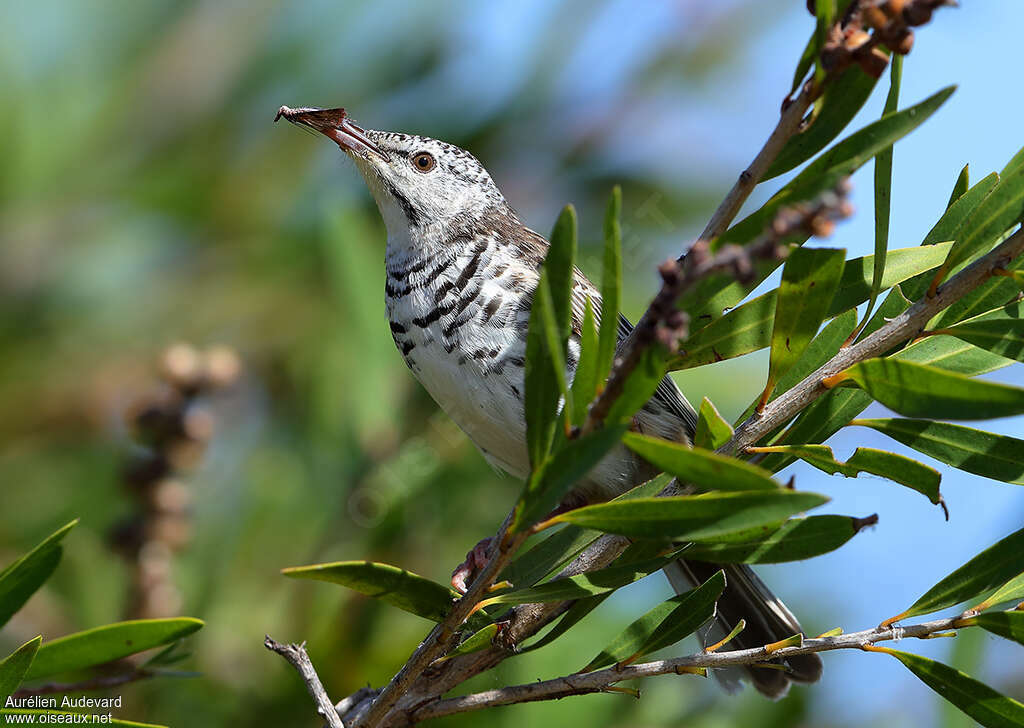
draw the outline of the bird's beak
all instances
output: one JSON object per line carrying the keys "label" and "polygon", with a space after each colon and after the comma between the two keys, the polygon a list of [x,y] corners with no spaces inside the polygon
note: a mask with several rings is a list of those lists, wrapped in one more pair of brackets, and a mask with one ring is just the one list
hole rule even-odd
{"label": "bird's beak", "polygon": [[344,151],[357,153],[363,155],[373,154],[387,162],[388,157],[366,134],[365,130],[348,120],[345,109],[290,108],[281,105],[275,118],[275,123],[282,117],[294,124],[308,127],[320,132],[335,142]]}

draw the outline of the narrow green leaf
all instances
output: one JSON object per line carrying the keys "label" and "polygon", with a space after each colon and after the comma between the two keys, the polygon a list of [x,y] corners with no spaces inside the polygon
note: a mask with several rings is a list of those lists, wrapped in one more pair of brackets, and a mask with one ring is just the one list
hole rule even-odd
{"label": "narrow green leaf", "polygon": [[733,242],[742,244],[754,239],[775,216],[780,208],[816,197],[822,192],[833,187],[840,179],[849,175],[884,149],[915,129],[935,112],[949,97],[956,88],[951,86],[934,94],[920,103],[884,117],[856,132],[824,152],[758,210],[729,229],[720,239],[722,243]]}
{"label": "narrow green leaf", "polygon": [[[64,711],[37,709],[0,709],[0,716],[34,716],[34,723],[44,724],[43,716],[47,716],[45,722],[52,724],[92,723],[92,714],[86,714]],[[168,728],[161,725],[131,721],[117,718],[113,718],[109,721],[104,721],[105,725],[118,726],[124,728]],[[20,721],[13,719],[5,720],[5,724],[14,724]]]}
{"label": "narrow green leaf", "polygon": [[0,628],[4,625],[28,600],[52,574],[61,559],[62,549],[60,542],[79,521],[76,519],[62,527],[48,537],[27,554],[6,567],[0,574]]}
{"label": "narrow green leaf", "polygon": [[474,633],[462,642],[453,650],[446,655],[444,659],[456,656],[468,654],[490,647],[499,630],[498,624],[489,624]]}
{"label": "narrow green leaf", "polygon": [[941,477],[939,471],[899,454],[870,448],[858,448],[845,463],[837,460],[829,446],[817,444],[802,445],[782,445],[759,448],[758,452],[769,452],[791,455],[831,475],[837,473],[853,478],[862,472],[886,478],[924,494],[934,504],[940,503],[939,485]]}
{"label": "narrow green leaf", "polygon": [[816,334],[827,313],[839,284],[844,267],[845,250],[821,248],[797,248],[791,252],[785,264],[778,294],[770,351],[768,382],[763,402],[774,388],[775,382],[795,364]]}
{"label": "narrow green leaf", "polygon": [[589,528],[640,538],[676,538],[689,541],[707,541],[717,539],[729,534],[767,524],[777,523],[794,514],[820,505],[828,501],[827,497],[812,493],[776,490],[747,492],[715,492],[697,495],[646,498],[591,505],[562,514],[556,519]]}
{"label": "narrow green leaf", "polygon": [[628,433],[623,438],[624,444],[655,467],[703,490],[716,491],[720,490],[739,491],[768,491],[777,490],[782,486],[774,481],[768,472],[755,465],[701,448],[691,448],[681,444],[635,433]]}
{"label": "narrow green leaf", "polygon": [[646,404],[654,394],[666,373],[666,358],[661,347],[653,346],[645,349],[636,368],[631,372],[624,385],[622,394],[614,401],[607,418],[607,423],[630,423],[634,414]]}
{"label": "narrow green leaf", "polygon": [[583,598],[609,592],[636,581],[658,570],[678,556],[682,549],[676,549],[665,555],[622,565],[616,565],[586,573],[557,579],[529,588],[516,590],[485,599],[481,603],[482,607],[497,604],[520,604],[541,603]]}
{"label": "narrow green leaf", "polygon": [[591,298],[586,296],[580,341],[580,354],[572,384],[572,423],[578,427],[585,421],[589,404],[593,399],[598,389],[598,332]]}
{"label": "narrow green leaf", "polygon": [[976,610],[981,611],[1006,602],[1018,602],[1024,598],[1024,573],[1021,573],[1003,585],[981,603],[971,608]]}
{"label": "narrow green leaf", "polygon": [[527,444],[531,466],[536,467],[545,459],[551,447],[556,427],[558,403],[565,390],[565,375],[566,347],[570,329],[571,291],[576,250],[576,218],[574,209],[568,205],[560,215],[551,234],[550,247],[541,269],[540,279],[531,309],[527,339],[525,373],[525,409],[527,429]]}
{"label": "narrow green leaf", "polygon": [[[597,607],[614,592],[605,591],[595,595],[575,600],[571,606],[554,627],[549,630],[539,639],[519,651],[524,652],[539,649],[553,642],[568,631]],[[640,560],[657,556],[659,545],[652,541],[644,541],[631,544],[613,563],[612,566],[630,565]],[[617,498],[623,498],[625,493]]]}
{"label": "narrow green leaf", "polygon": [[761,180],[768,180],[791,170],[811,158],[837,137],[865,104],[878,80],[863,71],[855,64],[827,84],[821,98],[820,110],[809,123],[788,141]]}
{"label": "narrow green leaf", "polygon": [[1024,724],[1024,705],[999,693],[988,686],[951,667],[924,657],[900,651],[885,649],[885,651],[900,660],[910,671],[941,696],[986,728],[1018,728]]}
{"label": "narrow green leaf", "polygon": [[621,290],[622,266],[620,213],[621,215],[621,188],[617,186],[613,189],[607,208],[604,221],[604,247],[601,292],[602,296],[601,305],[599,340],[597,363],[597,378],[599,383],[604,383],[610,372],[618,343],[619,315],[621,307]]}
{"label": "narrow green leaf", "polygon": [[854,382],[876,400],[898,413],[909,417],[958,419],[962,420],[987,419],[1024,414],[1024,389],[977,379],[906,361],[876,358],[863,361],[844,371],[843,376]]}
{"label": "narrow green leaf", "polygon": [[997,185],[973,211],[965,221],[955,240],[945,264],[946,270],[952,270],[962,263],[969,261],[1008,229],[1019,221],[1024,213],[1024,167],[1020,167],[1000,179]]}
{"label": "narrow green leaf", "polygon": [[[874,248],[874,266],[871,295],[863,318],[865,322],[869,320],[881,288],[888,245],[892,183],[893,147],[888,147],[875,157],[874,184],[874,211],[875,225]],[[897,109],[902,73],[903,56],[896,54],[891,61],[890,86],[883,113],[883,117]]]}
{"label": "narrow green leaf", "polygon": [[[804,410],[785,434],[774,444],[797,443],[821,443],[860,414],[873,400],[865,392],[855,389],[837,388],[826,394]],[[928,365],[970,376],[975,376],[996,370],[1009,364],[1009,360],[992,354],[952,337],[942,336],[933,336],[918,341],[893,355],[894,359]],[[775,472],[790,463],[793,459],[773,454],[760,463],[763,468]],[[887,307],[883,304],[879,314]],[[865,332],[871,331],[870,323]]]}
{"label": "narrow green leaf", "polygon": [[22,645],[10,655],[0,662],[0,705],[6,704],[7,697],[14,693],[22,682],[37,652],[42,641],[42,637],[38,636]]}
{"label": "narrow green leaf", "polygon": [[[1022,289],[1020,281],[1012,277],[993,276],[986,281],[950,305],[929,323],[931,328],[941,329],[986,313],[1017,299]],[[1019,257],[1007,264],[1007,270],[1014,276],[1024,276],[1024,258]]]}
{"label": "narrow green leaf", "polygon": [[498,581],[509,581],[515,589],[531,586],[561,565],[565,564],[596,538],[596,533],[573,526],[567,526],[560,529],[517,557],[498,577]]}
{"label": "narrow green leaf", "polygon": [[516,511],[516,516],[510,528],[510,532],[517,532],[535,523],[556,507],[567,493],[618,443],[628,428],[624,425],[605,427],[577,440],[572,440],[559,450],[539,469],[535,469],[528,480]]}
{"label": "narrow green leaf", "polygon": [[[819,368],[835,355],[857,325],[857,312],[851,309],[844,312],[829,322],[811,342],[796,364],[777,382],[768,402],[780,394],[787,391]],[[754,413],[760,400],[760,395],[750,403],[746,409],[736,420],[737,426]]]}
{"label": "narrow green leaf", "polygon": [[[880,120],[857,132],[822,154],[762,207],[731,228],[718,240],[743,244],[751,241],[766,229],[781,208],[812,199],[835,184],[885,148],[926,120],[948,97],[954,89],[950,86],[921,103]],[[755,274],[750,281],[739,284],[732,275],[712,276],[702,281],[683,297],[680,307],[689,313],[693,322],[710,321],[721,316],[725,310],[734,307],[775,270],[777,262],[757,263]],[[791,242],[802,244],[808,236],[794,236]]]}
{"label": "narrow green leaf", "polygon": [[858,533],[861,528],[875,522],[874,518],[863,519],[834,515],[790,519],[780,526],[770,525],[745,531],[729,540],[716,543],[695,543],[685,552],[686,560],[706,561],[714,563],[778,563],[808,559],[837,549]]}
{"label": "narrow green leaf", "polygon": [[878,419],[853,420],[850,425],[867,427],[887,435],[901,443],[946,464],[967,472],[1005,482],[1024,485],[1024,440],[949,423],[923,420],[889,418]]}
{"label": "narrow green leaf", "polygon": [[982,614],[972,618],[973,623],[989,632],[1024,645],[1024,611],[1005,611],[1003,612],[993,612]]}
{"label": "narrow green leaf", "polygon": [[720,414],[710,400],[706,396],[702,401],[698,414],[698,418],[694,441],[696,447],[708,450],[714,450],[726,443],[733,434],[733,428]]}
{"label": "narrow green leaf", "polygon": [[906,611],[899,615],[899,619],[935,612],[974,598],[988,591],[999,587],[1021,572],[1024,549],[1024,528],[1006,537],[973,558],[932,587]]}
{"label": "narrow green leaf", "polygon": [[[685,350],[670,361],[670,368],[675,370],[701,366],[752,352],[769,346],[777,301],[777,289],[746,302],[692,334],[685,343]],[[909,248],[889,251],[881,288],[885,289],[940,265],[945,258],[951,243],[941,245]],[[870,297],[874,255],[846,261],[839,286],[827,311],[826,318],[837,315],[866,301]]]}
{"label": "narrow green leaf", "polygon": [[942,330],[943,332],[998,355],[1024,362],[1024,301],[1016,301],[1002,307],[966,320]]}
{"label": "narrow green leaf", "polygon": [[969,164],[965,164],[958,176],[946,207],[947,210],[961,197],[965,194],[969,187]]}
{"label": "narrow green leaf", "polygon": [[388,564],[366,561],[346,561],[282,569],[282,573],[289,577],[325,581],[341,585],[370,597],[379,599],[400,609],[436,622],[441,621],[449,610],[456,594],[452,589],[413,573]]}
{"label": "narrow green leaf", "polygon": [[685,638],[714,616],[716,603],[725,587],[725,573],[719,570],[699,587],[664,601],[630,624],[579,672],[587,672],[630,659],[635,659],[672,645]]}
{"label": "narrow green leaf", "polygon": [[45,643],[39,649],[24,679],[29,680],[78,670],[106,663],[179,640],[199,630],[204,624],[201,620],[190,618],[136,620],[116,623],[68,635]]}

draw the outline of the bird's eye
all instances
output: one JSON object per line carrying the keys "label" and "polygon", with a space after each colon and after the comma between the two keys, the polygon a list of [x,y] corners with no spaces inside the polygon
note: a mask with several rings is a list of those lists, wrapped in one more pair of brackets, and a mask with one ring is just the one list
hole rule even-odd
{"label": "bird's eye", "polygon": [[420,172],[428,172],[433,169],[436,163],[434,157],[429,153],[425,152],[421,152],[413,156],[412,163],[415,169]]}

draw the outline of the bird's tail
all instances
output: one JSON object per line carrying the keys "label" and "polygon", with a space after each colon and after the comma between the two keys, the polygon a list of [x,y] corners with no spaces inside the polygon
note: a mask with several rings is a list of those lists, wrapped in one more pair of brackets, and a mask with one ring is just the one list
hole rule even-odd
{"label": "bird's tail", "polygon": [[[676,593],[682,593],[705,581],[719,570],[725,571],[726,586],[718,602],[716,617],[703,634],[708,645],[725,637],[742,618],[746,624],[744,630],[728,644],[727,649],[748,649],[772,643],[802,632],[799,623],[784,603],[775,596],[750,568],[744,565],[722,565],[682,560],[667,565],[664,570]],[[729,693],[737,690],[741,679],[749,680],[760,693],[777,700],[786,694],[792,682],[811,683],[820,679],[823,664],[816,654],[806,654],[771,661],[779,668],[766,667],[728,668],[715,671],[715,675]]]}

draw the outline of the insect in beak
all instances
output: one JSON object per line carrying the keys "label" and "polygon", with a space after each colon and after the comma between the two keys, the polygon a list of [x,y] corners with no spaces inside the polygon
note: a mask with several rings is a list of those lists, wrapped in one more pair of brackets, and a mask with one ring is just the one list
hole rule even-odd
{"label": "insect in beak", "polygon": [[344,108],[325,109],[309,108],[292,108],[281,105],[275,117],[275,123],[282,117],[294,124],[310,128],[323,134],[335,142],[344,151],[364,155],[373,154],[385,161],[389,158],[366,134],[365,130],[350,121]]}

